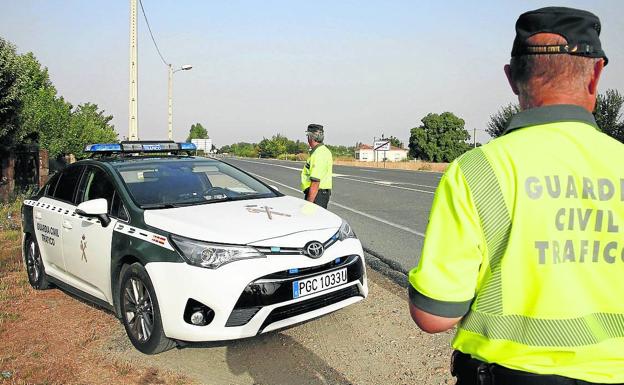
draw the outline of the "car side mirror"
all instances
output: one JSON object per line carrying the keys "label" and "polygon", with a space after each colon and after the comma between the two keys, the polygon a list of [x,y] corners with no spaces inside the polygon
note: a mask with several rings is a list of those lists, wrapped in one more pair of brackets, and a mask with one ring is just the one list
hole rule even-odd
{"label": "car side mirror", "polygon": [[103,227],[107,227],[110,222],[110,219],[108,215],[108,204],[106,199],[102,198],[95,199],[86,201],[79,204],[76,209],[76,213],[88,217],[97,217],[100,221]]}
{"label": "car side mirror", "polygon": [[277,187],[273,185],[270,185],[268,186],[276,191],[279,191],[278,187]]}

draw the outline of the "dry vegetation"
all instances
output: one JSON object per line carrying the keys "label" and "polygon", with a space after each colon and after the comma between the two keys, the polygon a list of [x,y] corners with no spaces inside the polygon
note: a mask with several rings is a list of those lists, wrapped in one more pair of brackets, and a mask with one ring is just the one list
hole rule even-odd
{"label": "dry vegetation", "polygon": [[357,161],[351,158],[338,158],[334,160],[334,165],[363,167],[374,168],[400,169],[405,170],[416,170],[427,171],[444,172],[448,166],[448,163],[434,163],[418,161],[384,162],[373,162]]}
{"label": "dry vegetation", "polygon": [[57,289],[36,292],[30,287],[21,258],[20,241],[19,207],[20,198],[15,204],[0,204],[0,284],[0,384],[186,384],[190,382],[187,378],[176,374],[127,362],[106,354],[101,347],[111,335],[114,330],[122,327],[118,320],[110,313],[75,298]]}

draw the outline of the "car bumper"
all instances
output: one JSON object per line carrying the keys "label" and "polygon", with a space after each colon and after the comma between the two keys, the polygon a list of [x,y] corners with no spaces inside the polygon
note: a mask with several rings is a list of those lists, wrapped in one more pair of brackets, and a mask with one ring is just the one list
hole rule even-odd
{"label": "car bumper", "polygon": [[[240,261],[228,264],[214,270],[189,265],[185,263],[148,263],[146,267],[155,290],[166,337],[184,341],[212,341],[245,338],[305,321],[334,311],[364,299],[368,294],[367,280],[362,247],[357,239],[348,239],[341,242],[337,242],[327,249],[321,258],[314,259],[301,255],[270,255],[265,258]],[[306,278],[343,268],[347,268],[348,283],[300,298],[293,299],[292,282],[298,279]],[[190,300],[196,301],[212,309],[214,316],[209,324],[202,326],[193,325],[183,316]],[[291,269],[298,269],[299,273],[289,274]]]}

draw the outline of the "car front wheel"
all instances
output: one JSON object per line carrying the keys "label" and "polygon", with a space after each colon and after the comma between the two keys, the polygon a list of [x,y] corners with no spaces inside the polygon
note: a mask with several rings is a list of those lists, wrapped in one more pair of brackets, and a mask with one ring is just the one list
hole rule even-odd
{"label": "car front wheel", "polygon": [[165,336],[162,325],[158,303],[153,286],[145,268],[137,262],[122,270],[120,297],[122,319],[128,336],[135,348],[146,354],[156,354],[170,349],[175,346],[175,342]]}
{"label": "car front wheel", "polygon": [[51,287],[46,274],[38,245],[35,238],[30,236],[25,244],[26,249],[25,252],[25,259],[28,278],[31,285],[34,289],[41,290],[47,289]]}

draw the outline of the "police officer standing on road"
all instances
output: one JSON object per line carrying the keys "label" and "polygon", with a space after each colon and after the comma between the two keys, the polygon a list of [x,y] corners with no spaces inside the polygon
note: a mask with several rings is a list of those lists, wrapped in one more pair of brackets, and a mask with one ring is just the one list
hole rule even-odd
{"label": "police officer standing on road", "polygon": [[600,132],[591,113],[595,107],[598,81],[607,60],[599,39],[600,21],[594,14],[577,9],[550,7],[521,14],[517,22],[510,64],[504,68],[512,89],[518,96],[522,111],[513,117],[504,135],[463,155],[449,166],[436,191],[419,266],[409,273],[410,314],[420,328],[431,333],[444,331],[459,323],[453,346],[452,372],[458,379],[457,384],[555,384],[624,383],[624,145]]}
{"label": "police officer standing on road", "polygon": [[314,124],[310,124],[306,132],[308,143],[311,149],[310,155],[301,172],[301,187],[306,200],[314,203],[324,208],[327,208],[331,193],[332,185],[332,173],[333,161],[331,151],[323,144],[324,138],[324,131],[322,125]]}

